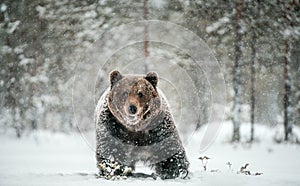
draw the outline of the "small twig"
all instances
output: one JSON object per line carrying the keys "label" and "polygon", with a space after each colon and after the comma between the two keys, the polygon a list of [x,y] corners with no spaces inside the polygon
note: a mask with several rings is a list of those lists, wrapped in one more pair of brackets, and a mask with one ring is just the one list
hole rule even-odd
{"label": "small twig", "polygon": [[258,172],[253,175],[257,176],[264,174],[263,173]]}
{"label": "small twig", "polygon": [[228,165],[229,169],[229,171],[232,171],[232,166],[231,162],[227,162],[226,165]]}
{"label": "small twig", "polygon": [[208,161],[210,158],[206,156],[201,157],[197,158],[200,159],[202,163],[202,165],[204,169],[205,172],[207,169],[207,165]]}
{"label": "small twig", "polygon": [[249,165],[249,163],[246,163],[245,165],[240,168],[240,171],[242,174]]}

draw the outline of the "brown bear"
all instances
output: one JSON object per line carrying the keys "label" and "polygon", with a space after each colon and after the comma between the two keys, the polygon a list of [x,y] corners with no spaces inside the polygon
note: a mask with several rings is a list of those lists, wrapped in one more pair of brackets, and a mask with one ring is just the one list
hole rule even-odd
{"label": "brown bear", "polygon": [[103,94],[98,102],[95,112],[96,136],[96,152],[97,164],[100,176],[109,177],[127,175],[131,174],[136,162],[141,161],[155,170],[157,176],[163,179],[167,179],[187,176],[189,163],[187,159],[186,154],[179,136],[172,116],[165,98],[157,86],[158,80],[157,74],[153,72],[149,72],[146,76],[140,75],[123,75],[118,71],[112,71],[110,74],[110,87]]}

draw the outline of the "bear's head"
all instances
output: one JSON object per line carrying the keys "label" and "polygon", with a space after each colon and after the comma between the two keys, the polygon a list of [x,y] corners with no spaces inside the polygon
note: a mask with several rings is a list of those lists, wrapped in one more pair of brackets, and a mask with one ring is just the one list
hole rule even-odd
{"label": "bear's head", "polygon": [[118,71],[112,71],[110,74],[110,91],[108,97],[108,106],[111,112],[119,122],[123,125],[128,129],[132,131],[141,131],[146,129],[161,112],[161,99],[157,91],[158,75],[154,72],[149,72],[146,76],[136,75],[123,75]]}

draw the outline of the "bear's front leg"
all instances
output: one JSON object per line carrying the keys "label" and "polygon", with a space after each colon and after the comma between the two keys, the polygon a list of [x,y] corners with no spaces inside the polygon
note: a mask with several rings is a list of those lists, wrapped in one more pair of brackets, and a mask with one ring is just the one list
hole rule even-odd
{"label": "bear's front leg", "polygon": [[108,160],[110,159],[105,159],[103,158],[102,160],[98,161],[98,165],[97,165],[99,169],[99,176],[104,178],[107,179],[113,179],[130,176],[132,175],[132,168],[129,166],[124,165],[116,161]]}
{"label": "bear's front leg", "polygon": [[176,178],[180,176],[182,178],[186,178],[188,175],[188,169],[189,163],[186,158],[186,156],[184,152],[180,151],[169,158],[160,162],[155,164],[155,170],[159,177],[161,177],[161,179],[169,179]]}

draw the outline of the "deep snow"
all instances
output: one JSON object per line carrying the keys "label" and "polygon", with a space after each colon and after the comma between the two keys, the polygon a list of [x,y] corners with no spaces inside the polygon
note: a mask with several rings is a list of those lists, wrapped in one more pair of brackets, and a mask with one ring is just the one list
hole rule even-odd
{"label": "deep snow", "polygon": [[[289,144],[277,144],[273,142],[273,138],[276,133],[281,134],[279,128],[272,128],[257,125],[256,130],[257,142],[251,145],[246,143],[236,144],[229,144],[228,142],[231,136],[231,129],[232,125],[225,122],[217,138],[206,151],[199,153],[199,146],[206,128],[204,127],[193,135],[186,146],[187,152],[191,165],[190,172],[191,170],[190,179],[184,180],[179,179],[162,181],[161,179],[155,180],[151,178],[144,179],[130,178],[126,180],[114,181],[110,181],[102,179],[96,179],[95,174],[97,172],[94,152],[86,143],[79,134],[73,134],[51,133],[47,131],[37,131],[20,139],[16,139],[13,135],[7,134],[0,136],[0,185],[26,185],[30,186],[39,185],[111,185],[118,185],[121,183],[127,185],[137,185],[141,184],[146,185],[181,185],[185,184],[192,185],[278,185],[300,185],[299,169],[300,165],[299,157],[300,153],[300,146]],[[236,174],[245,163],[250,163],[247,169],[254,173],[259,172],[264,174],[258,176],[247,176],[243,174]],[[206,173],[203,169],[201,162],[197,157],[206,155],[211,158],[208,162]],[[248,124],[242,125],[243,141],[247,138],[247,133],[250,129]],[[141,165],[136,169],[141,172],[152,172]],[[228,161],[232,164],[231,170],[226,164]],[[293,130],[299,135],[300,133],[298,127]]]}

